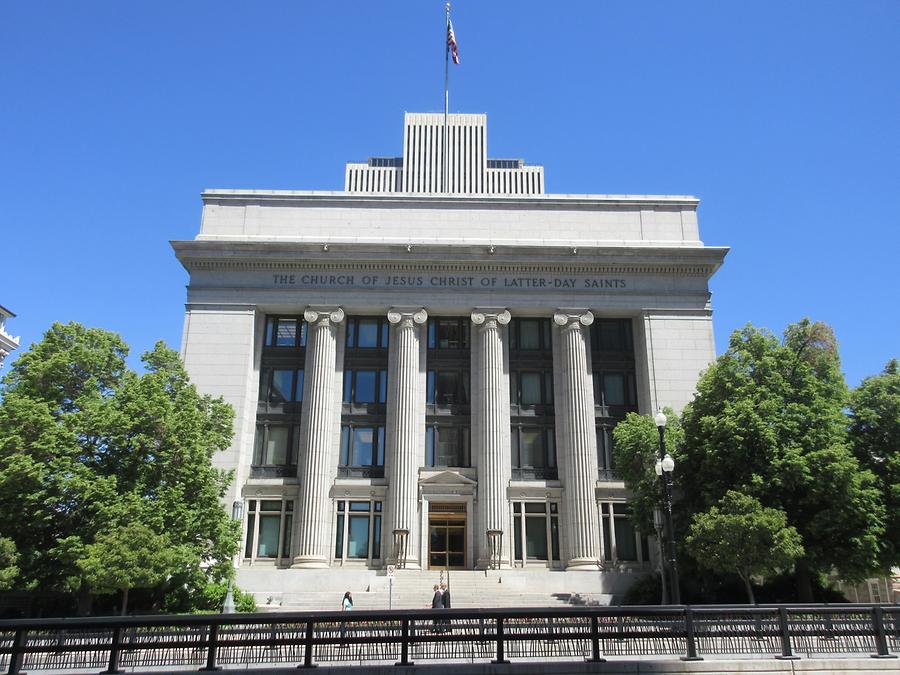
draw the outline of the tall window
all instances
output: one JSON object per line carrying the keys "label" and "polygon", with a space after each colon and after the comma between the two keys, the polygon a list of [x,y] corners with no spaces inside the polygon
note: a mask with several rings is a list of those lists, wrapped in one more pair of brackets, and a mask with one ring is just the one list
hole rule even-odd
{"label": "tall window", "polygon": [[252,499],[247,501],[247,528],[244,546],[244,557],[251,560],[259,559],[272,559],[277,561],[291,558],[291,544],[294,504],[293,500],[267,499]]}
{"label": "tall window", "polygon": [[344,378],[343,401],[348,404],[354,403],[365,404],[374,403],[385,404],[387,396],[387,383],[388,377],[386,368],[381,370],[359,368],[355,369],[345,369]]}
{"label": "tall window", "polygon": [[597,440],[599,475],[600,480],[617,480],[612,450],[612,431],[618,422],[622,420],[628,412],[638,412],[635,373],[635,365],[632,319],[611,319],[601,318],[592,323],[590,331],[590,343],[592,352],[593,384],[595,404],[595,423],[597,431]]}
{"label": "tall window", "polygon": [[342,426],[339,476],[347,477],[380,478],[384,476],[384,426],[356,426],[348,424]]}
{"label": "tall window", "polygon": [[634,526],[631,517],[631,509],[627,504],[619,502],[601,502],[601,509],[603,557],[605,561],[616,563],[644,563],[649,562],[649,549],[647,538],[639,533]]}
{"label": "tall window", "polygon": [[430,467],[470,467],[470,436],[468,427],[457,425],[445,425],[435,424],[426,426],[426,465]]}
{"label": "tall window", "polygon": [[385,317],[354,316],[347,319],[346,348],[344,354],[344,372],[341,445],[338,477],[370,478],[384,478],[385,429],[388,382],[388,347],[390,335],[389,323]]}
{"label": "tall window", "polygon": [[558,476],[555,450],[552,333],[550,320],[542,318],[514,318],[510,324],[509,332],[510,396],[512,471],[514,480],[555,480]]}
{"label": "tall window", "polygon": [[299,427],[302,411],[305,354],[307,331],[307,325],[301,316],[270,315],[266,317],[259,380],[259,391],[257,407],[257,429],[254,455],[251,467],[251,477],[263,477],[276,478],[296,475],[297,458],[299,451]]}
{"label": "tall window", "polygon": [[374,561],[381,559],[382,502],[363,500],[338,500],[336,506],[335,542],[334,555],[335,561],[360,560]]}
{"label": "tall window", "polygon": [[511,441],[513,472],[513,478],[520,480],[539,479],[556,479],[558,474],[557,468],[553,428],[542,426],[530,426],[518,425],[511,428]]}
{"label": "tall window", "polygon": [[529,561],[560,561],[558,506],[556,502],[525,502],[515,501],[513,507],[514,557],[517,563],[524,565]]}
{"label": "tall window", "polygon": [[426,416],[426,465],[430,467],[470,467],[470,461],[470,321],[469,317],[431,317],[428,322],[427,335]]}
{"label": "tall window", "polygon": [[389,337],[389,323],[386,318],[374,317],[352,317],[347,321],[346,343],[347,349],[387,349]]}

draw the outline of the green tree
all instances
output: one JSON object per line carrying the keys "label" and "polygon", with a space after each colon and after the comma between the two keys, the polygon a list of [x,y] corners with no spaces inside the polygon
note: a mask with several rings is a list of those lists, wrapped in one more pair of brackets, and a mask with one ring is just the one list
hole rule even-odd
{"label": "green tree", "polygon": [[[653,416],[628,413],[625,419],[617,424],[613,431],[613,463],[616,472],[633,494],[628,503],[631,507],[632,520],[636,528],[648,535],[654,533],[654,511],[661,499],[659,480],[655,473],[655,464],[658,458],[659,432]],[[684,434],[679,418],[670,407],[663,410],[667,417],[665,436],[666,451],[675,459],[678,471],[679,447],[683,444]]]}
{"label": "green tree", "polygon": [[812,601],[812,577],[835,570],[848,581],[864,577],[877,563],[879,543],[884,531],[884,509],[873,473],[862,469],[848,446],[844,408],[847,398],[834,337],[828,326],[804,320],[787,328],[782,342],[767,331],[748,326],[732,334],[727,351],[701,377],[695,399],[682,413],[685,441],[681,456],[681,475],[690,476],[690,489],[683,489],[684,508],[690,513],[704,513],[729,490],[737,490],[783,512],[801,537],[804,553],[794,566],[800,600]]}
{"label": "green tree", "polygon": [[219,503],[232,476],[213,467],[211,457],[230,443],[233,412],[222,400],[200,395],[190,383],[176,354],[161,343],[142,357],[148,372],[139,375],[126,369],[127,345],[114,333],[72,324],[53,324],[42,340],[20,356],[5,377],[0,414],[0,534],[15,541],[24,585],[79,593],[79,611],[87,612],[98,575],[86,573],[98,555],[98,538],[135,522],[168,539],[174,547],[192,554],[174,556],[181,564],[167,576],[168,584],[201,586],[234,573],[228,561],[237,549],[237,527]]}
{"label": "green tree", "polygon": [[10,539],[4,537],[0,537],[0,590],[6,590],[12,587],[19,574],[18,560],[19,558],[14,542]]}
{"label": "green tree", "polygon": [[862,465],[876,474],[887,516],[886,529],[880,556],[881,570],[886,572],[893,566],[900,565],[900,366],[897,359],[892,359],[881,374],[867,378],[851,393],[849,435],[854,453]]}
{"label": "green tree", "polygon": [[707,511],[693,516],[689,534],[685,540],[686,547],[699,566],[720,574],[736,573],[743,582],[751,604],[756,603],[751,582],[752,577],[765,577],[789,570],[796,559],[803,555],[803,549],[797,529],[787,524],[787,515],[779,509],[763,507],[759,500],[739,492],[729,490],[718,504],[713,506]]}
{"label": "green tree", "polygon": [[182,558],[190,560],[190,550],[174,545],[166,534],[159,534],[138,521],[99,533],[92,544],[85,546],[85,555],[76,562],[93,590],[99,593],[111,593],[117,591],[122,593],[121,615],[125,615],[127,611],[129,590],[133,588],[151,588],[159,585],[184,565]]}

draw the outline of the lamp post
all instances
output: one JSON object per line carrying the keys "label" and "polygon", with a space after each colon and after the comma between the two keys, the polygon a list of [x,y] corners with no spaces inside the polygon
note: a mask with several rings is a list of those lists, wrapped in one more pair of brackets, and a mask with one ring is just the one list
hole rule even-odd
{"label": "lamp post", "polygon": [[[229,578],[226,595],[223,605],[222,614],[228,614],[234,613],[236,611],[233,594],[233,580]],[[232,519],[239,522],[242,520],[243,501],[239,500],[234,500],[232,507]],[[240,549],[237,554],[232,561],[235,570],[238,566],[238,562],[240,553]]]}
{"label": "lamp post", "polygon": [[655,417],[656,424],[659,432],[659,457],[655,465],[655,471],[660,480],[664,501],[665,530],[668,555],[669,584],[672,603],[677,605],[681,604],[673,525],[672,514],[672,496],[674,460],[665,450],[665,428],[667,421],[666,415],[660,410]]}

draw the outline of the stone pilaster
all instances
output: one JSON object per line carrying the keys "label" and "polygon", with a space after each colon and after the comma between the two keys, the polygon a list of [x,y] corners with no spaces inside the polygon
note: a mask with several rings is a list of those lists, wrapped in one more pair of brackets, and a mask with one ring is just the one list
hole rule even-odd
{"label": "stone pilaster", "polygon": [[473,403],[473,424],[472,445],[477,464],[478,487],[474,538],[478,557],[477,567],[486,568],[498,564],[509,565],[509,556],[504,553],[509,550],[512,534],[510,527],[506,492],[511,477],[509,385],[505,364],[504,351],[506,342],[503,327],[511,321],[510,313],[504,309],[475,309],[470,316],[476,328],[473,332],[473,371],[472,375]]}
{"label": "stone pilaster", "polygon": [[424,422],[420,414],[420,327],[427,321],[427,312],[422,308],[393,308],[386,314],[391,327],[391,338],[389,344],[389,381],[386,438],[387,500],[387,527],[381,538],[387,543],[386,563],[409,568],[419,567],[418,552],[418,471],[421,453],[420,433]]}
{"label": "stone pilaster", "polygon": [[338,326],[345,318],[342,308],[326,308],[310,307],[303,313],[308,326],[301,428],[298,463],[298,470],[300,486],[296,521],[297,539],[293,567],[327,567],[330,525],[329,487],[333,479],[330,461],[334,444],[332,439],[335,426],[334,391],[336,372],[337,334]]}
{"label": "stone pilaster", "polygon": [[564,519],[567,545],[565,555],[567,569],[597,569],[600,562],[599,532],[595,493],[598,469],[592,381],[588,366],[587,352],[588,338],[586,327],[593,323],[593,314],[586,310],[558,310],[553,317],[558,330],[557,371],[560,385],[557,389],[555,401],[559,464],[563,467]]}

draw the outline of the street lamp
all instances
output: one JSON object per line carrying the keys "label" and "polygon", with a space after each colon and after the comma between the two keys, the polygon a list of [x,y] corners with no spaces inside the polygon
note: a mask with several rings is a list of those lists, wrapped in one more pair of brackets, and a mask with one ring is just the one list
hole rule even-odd
{"label": "street lamp", "polygon": [[667,421],[666,415],[660,410],[655,417],[656,424],[659,432],[659,457],[655,465],[655,471],[660,480],[664,501],[664,509],[666,540],[668,551],[668,564],[672,604],[681,605],[677,564],[674,537],[674,530],[672,516],[672,500],[673,474],[675,463],[672,457],[665,451],[665,428]]}
{"label": "street lamp", "polygon": [[[223,605],[222,614],[231,614],[236,612],[233,594],[232,579],[229,578],[226,596]],[[232,507],[232,519],[239,522],[242,520],[243,501],[239,500],[234,500]],[[240,551],[232,561],[235,568],[238,568],[238,558]]]}

